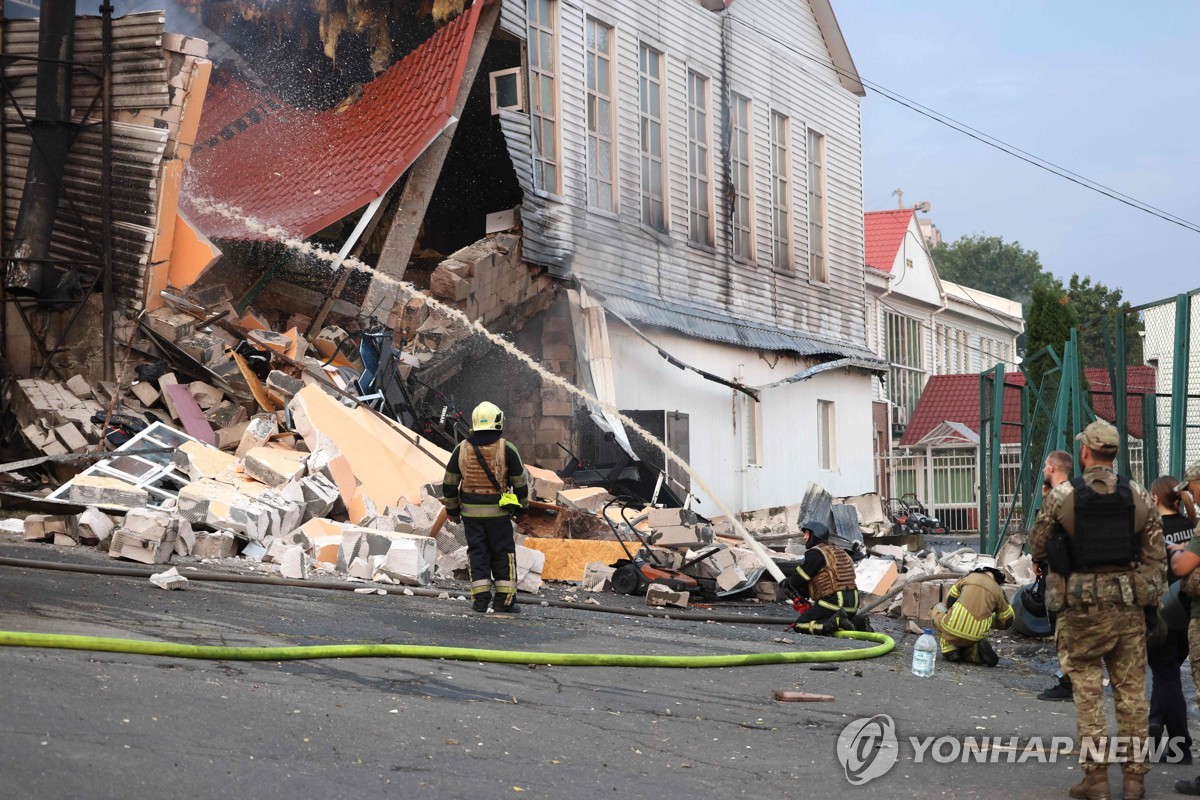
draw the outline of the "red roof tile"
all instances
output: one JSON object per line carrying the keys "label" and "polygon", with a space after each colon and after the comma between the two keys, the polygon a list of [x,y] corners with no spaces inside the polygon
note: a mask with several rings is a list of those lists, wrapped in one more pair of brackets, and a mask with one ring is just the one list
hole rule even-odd
{"label": "red roof tile", "polygon": [[[976,374],[931,376],[903,436],[897,444],[901,447],[913,447],[942,422],[958,422],[978,434],[980,427],[980,378]],[[1140,395],[1154,392],[1156,379],[1154,369],[1148,366],[1132,366],[1127,368],[1128,428],[1130,435],[1143,439],[1142,405]],[[1085,375],[1091,388],[1093,408],[1098,416],[1109,421],[1115,421],[1113,399],[1111,394],[1109,376],[1106,369],[1085,369]],[[1005,422],[1020,423],[1020,388],[1026,384],[1022,373],[1006,373],[1003,418]],[[1006,444],[1019,443],[1021,439],[1020,428],[1015,425],[1003,425],[1002,442]]]}
{"label": "red roof tile", "polygon": [[868,212],[864,214],[865,265],[890,273],[894,265],[896,255],[901,246],[915,209],[910,208],[888,211]]}
{"label": "red roof tile", "polygon": [[317,112],[293,108],[233,79],[213,83],[204,107],[197,148],[190,161],[186,204],[189,215],[209,238],[242,239],[264,238],[239,220],[232,220],[205,208],[204,197],[234,207],[249,218],[306,238],[382,196],[450,122],[478,17],[485,3],[476,1],[471,9],[440,29],[421,46],[364,87],[361,97],[349,104]]}

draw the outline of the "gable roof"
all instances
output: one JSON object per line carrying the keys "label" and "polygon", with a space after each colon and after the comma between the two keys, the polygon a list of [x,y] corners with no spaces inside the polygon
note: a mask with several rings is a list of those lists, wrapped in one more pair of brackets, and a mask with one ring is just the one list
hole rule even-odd
{"label": "gable roof", "polygon": [[[976,374],[931,375],[906,430],[897,445],[901,447],[915,447],[943,423],[958,423],[978,436],[980,427],[980,376]],[[1127,368],[1127,422],[1129,435],[1143,439],[1143,424],[1142,405],[1138,396],[1155,392],[1155,370],[1148,366],[1132,366]],[[1020,388],[1026,384],[1022,373],[1007,373],[1005,379],[1003,422],[1016,424],[1003,426],[1001,439],[1003,444],[1016,444],[1021,442]],[[1111,422],[1115,420],[1114,405],[1108,371],[1100,368],[1087,368],[1084,374],[1090,386],[1093,409],[1099,417]]]}
{"label": "gable roof", "polygon": [[203,198],[230,206],[246,217],[304,239],[381,197],[451,122],[468,54],[483,3],[478,1],[468,11],[441,28],[422,45],[365,86],[357,100],[321,111],[298,109],[232,78],[211,84],[196,148],[191,159],[187,206],[189,215],[206,235],[215,239],[262,239],[266,235],[252,229],[241,219],[230,219],[209,208]]}
{"label": "gable roof", "polygon": [[901,247],[915,210],[914,208],[871,212],[864,213],[864,261],[867,266],[891,274],[897,253]]}

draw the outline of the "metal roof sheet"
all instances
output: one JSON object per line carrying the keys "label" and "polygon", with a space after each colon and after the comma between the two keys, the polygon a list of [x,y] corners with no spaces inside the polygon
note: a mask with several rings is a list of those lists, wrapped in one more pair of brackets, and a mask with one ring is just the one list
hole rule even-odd
{"label": "metal roof sheet", "polygon": [[880,361],[877,355],[859,345],[824,338],[805,333],[752,324],[700,309],[684,309],[660,300],[636,300],[617,295],[606,295],[602,301],[604,306],[635,322],[672,329],[696,338],[732,344],[752,349],[793,352],[805,357],[822,358],[837,358],[854,357],[872,361]]}

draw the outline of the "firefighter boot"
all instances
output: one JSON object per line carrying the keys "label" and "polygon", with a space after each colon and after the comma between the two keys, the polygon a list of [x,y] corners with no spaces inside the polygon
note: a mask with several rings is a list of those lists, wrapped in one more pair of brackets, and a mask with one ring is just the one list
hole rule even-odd
{"label": "firefighter boot", "polygon": [[473,603],[472,607],[474,612],[481,613],[486,613],[489,609],[492,598],[490,592],[481,592],[483,593],[474,594],[472,598]]}
{"label": "firefighter boot", "polygon": [[1145,797],[1144,774],[1132,774],[1126,773],[1123,778],[1123,797],[1127,800],[1141,800]]}
{"label": "firefighter boot", "polygon": [[1086,773],[1083,780],[1069,789],[1069,796],[1080,800],[1110,800],[1111,796],[1109,789],[1107,766],[1098,765]]}

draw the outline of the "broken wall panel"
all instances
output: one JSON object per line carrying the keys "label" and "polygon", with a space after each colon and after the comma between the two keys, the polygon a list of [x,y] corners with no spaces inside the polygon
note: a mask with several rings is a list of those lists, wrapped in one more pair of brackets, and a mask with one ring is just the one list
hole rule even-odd
{"label": "broken wall panel", "polygon": [[[112,187],[114,294],[117,304],[132,312],[154,305],[159,284],[150,288],[148,280],[158,239],[171,236],[180,183],[169,176],[182,171],[172,159],[188,157],[204,94],[204,60],[205,42],[164,33],[162,12],[131,14],[114,20]],[[74,119],[80,123],[64,166],[64,184],[50,246],[50,255],[95,277],[100,271],[102,134],[99,124],[100,19],[91,17],[76,17],[72,105]],[[5,235],[12,236],[24,187],[24,179],[32,143],[23,119],[33,118],[36,89],[36,61],[6,59],[2,70],[13,97],[4,110]],[[5,56],[37,57],[38,20],[11,20],[2,34]],[[190,109],[194,124],[188,134],[185,110]]]}
{"label": "broken wall panel", "polygon": [[[177,448],[188,442],[199,442],[183,432],[156,422],[137,434],[114,452],[113,458],[95,463],[82,472],[80,477],[94,477],[115,478],[147,492],[150,506],[159,506],[178,495],[179,489],[191,482],[190,476],[176,465],[171,452],[136,455],[130,454],[138,450],[156,448]],[[68,482],[49,495],[51,500],[66,499],[70,496],[72,482]]]}

